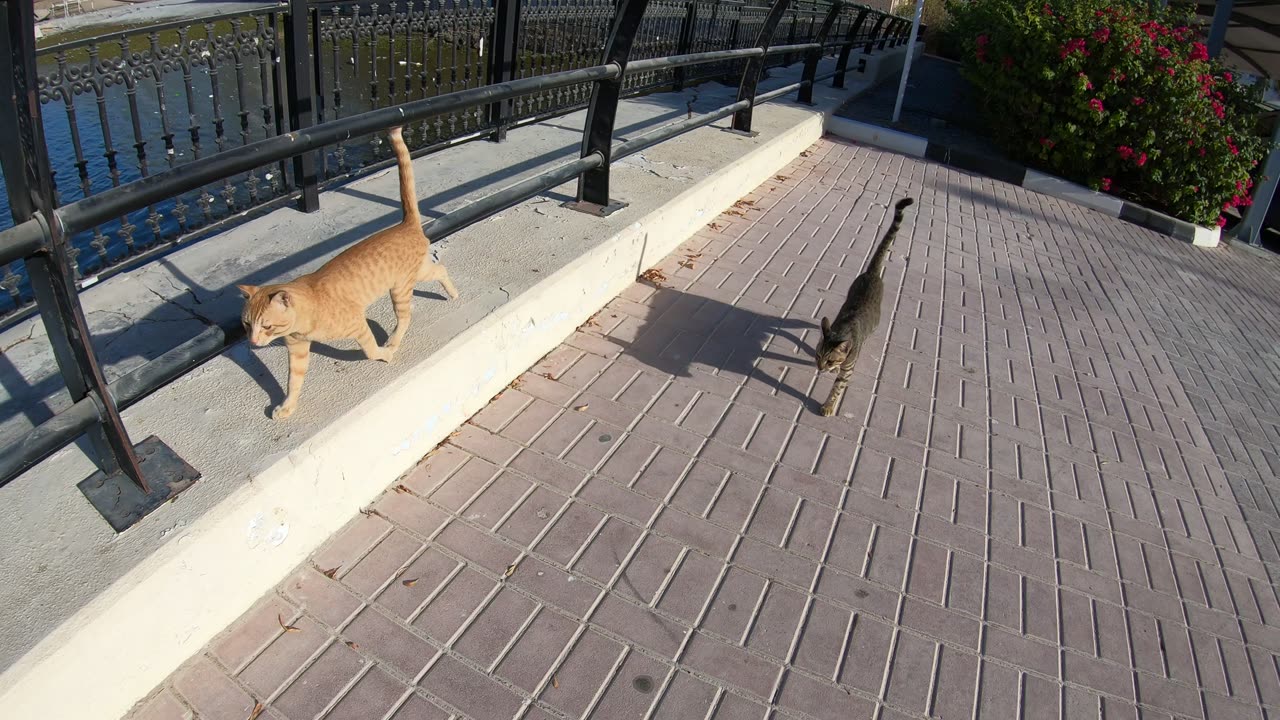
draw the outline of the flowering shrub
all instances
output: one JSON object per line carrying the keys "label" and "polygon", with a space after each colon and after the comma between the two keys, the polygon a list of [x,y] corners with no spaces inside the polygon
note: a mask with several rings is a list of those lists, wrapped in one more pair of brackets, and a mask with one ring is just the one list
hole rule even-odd
{"label": "flowering shrub", "polygon": [[1269,148],[1256,132],[1258,90],[1236,84],[1230,72],[1211,59],[1189,15],[1173,10],[1150,11],[1146,2],[1122,3],[1111,0],[953,0],[947,4],[953,19],[951,29],[963,50],[964,73],[985,101],[984,112],[994,135],[1014,157],[1027,164],[1202,225],[1225,224],[1222,211],[1250,204],[1251,172]]}

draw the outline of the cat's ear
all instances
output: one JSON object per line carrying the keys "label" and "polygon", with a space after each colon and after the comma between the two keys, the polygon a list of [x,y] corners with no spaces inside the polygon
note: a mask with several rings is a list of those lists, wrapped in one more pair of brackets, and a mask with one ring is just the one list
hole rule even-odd
{"label": "cat's ear", "polygon": [[271,295],[271,299],[273,303],[277,303],[286,308],[292,307],[293,299],[288,290],[279,290]]}
{"label": "cat's ear", "polygon": [[242,284],[236,286],[245,297],[250,297],[258,291],[258,287],[252,285]]}
{"label": "cat's ear", "polygon": [[822,333],[824,336],[830,334],[830,323],[828,317],[823,317],[820,324]]}

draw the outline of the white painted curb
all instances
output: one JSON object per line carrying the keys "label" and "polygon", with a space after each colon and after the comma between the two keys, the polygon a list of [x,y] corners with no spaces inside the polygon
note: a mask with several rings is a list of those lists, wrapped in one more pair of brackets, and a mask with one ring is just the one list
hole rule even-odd
{"label": "white painted curb", "polygon": [[824,124],[827,133],[852,141],[867,144],[919,158],[924,158],[929,141],[920,137],[841,117],[829,116]]}

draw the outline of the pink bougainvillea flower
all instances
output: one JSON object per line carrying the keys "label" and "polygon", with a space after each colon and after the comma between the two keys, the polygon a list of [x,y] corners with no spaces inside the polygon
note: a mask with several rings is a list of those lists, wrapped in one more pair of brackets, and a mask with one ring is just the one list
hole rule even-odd
{"label": "pink bougainvillea flower", "polygon": [[1228,82],[1234,82],[1234,78],[1232,72],[1227,72],[1223,74],[1223,79]]}
{"label": "pink bougainvillea flower", "polygon": [[1225,227],[1227,221],[1225,217],[1220,215],[1217,220],[1217,227],[1221,228]]}
{"label": "pink bougainvillea flower", "polygon": [[1096,112],[1100,114],[1104,113],[1105,109],[1103,104],[1101,100],[1097,98],[1094,98],[1089,101],[1089,107]]}
{"label": "pink bougainvillea flower", "polygon": [[1162,46],[1157,46],[1156,51],[1157,55],[1162,59],[1167,59],[1171,57],[1173,53],[1169,48]]}
{"label": "pink bougainvillea flower", "polygon": [[1198,42],[1194,42],[1192,45],[1192,49],[1189,55],[1189,59],[1193,60],[1208,61],[1209,59],[1208,47],[1204,43]]}
{"label": "pink bougainvillea flower", "polygon": [[1056,145],[1055,141],[1048,138],[1041,138],[1039,142],[1043,146],[1050,149]]}
{"label": "pink bougainvillea flower", "polygon": [[1104,177],[1101,180],[1100,186],[1102,191],[1110,191],[1112,186],[1112,179]]}
{"label": "pink bougainvillea flower", "polygon": [[1134,156],[1135,151],[1130,146],[1118,146],[1116,149],[1117,154],[1123,159],[1127,160]]}
{"label": "pink bougainvillea flower", "polygon": [[1141,97],[1136,97],[1136,96],[1132,98],[1132,103],[1136,106],[1140,106],[1145,103],[1145,99]]}
{"label": "pink bougainvillea flower", "polygon": [[1087,56],[1090,54],[1086,48],[1086,41],[1082,38],[1075,38],[1067,41],[1060,49],[1060,57],[1064,59],[1073,54],[1078,52],[1083,56]]}
{"label": "pink bougainvillea flower", "polygon": [[1148,157],[1146,153],[1140,153],[1137,158],[1136,163],[1139,167],[1143,166],[1147,163]]}
{"label": "pink bougainvillea flower", "polygon": [[976,44],[980,47],[984,47],[989,44],[990,41],[989,36],[984,33],[980,35],[976,38]]}
{"label": "pink bougainvillea flower", "polygon": [[1094,32],[1093,35],[1094,39],[1101,43],[1106,43],[1110,39],[1111,33],[1111,28],[1105,27]]}

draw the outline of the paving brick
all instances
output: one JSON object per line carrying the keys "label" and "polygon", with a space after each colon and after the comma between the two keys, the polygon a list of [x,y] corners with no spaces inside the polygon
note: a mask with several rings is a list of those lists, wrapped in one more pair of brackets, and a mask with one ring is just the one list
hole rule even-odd
{"label": "paving brick", "polygon": [[783,684],[779,700],[782,706],[822,720],[842,720],[846,718],[871,717],[874,710],[874,703],[864,698],[851,694],[839,687],[825,682],[815,680],[801,674],[792,672],[788,674]]}
{"label": "paving brick", "polygon": [[595,535],[574,563],[574,570],[603,584],[610,584],[625,564],[631,560],[634,551],[641,542],[644,534],[640,528],[611,516],[607,516],[604,525]]}
{"label": "paving brick", "polygon": [[420,683],[425,690],[471,717],[513,717],[520,706],[520,698],[498,682],[450,657],[443,657],[429,670]]}
{"label": "paving brick", "polygon": [[646,712],[657,700],[657,692],[671,671],[669,666],[637,652],[631,652],[613,677],[603,695],[593,710],[593,715],[604,718],[644,717]]}
{"label": "paving brick", "polygon": [[893,656],[890,662],[889,679],[885,694],[886,699],[895,706],[917,714],[924,714],[930,699],[928,695],[931,685],[937,643],[909,633],[899,632]]}
{"label": "paving brick", "polygon": [[407,678],[414,679],[436,654],[435,649],[427,642],[373,609],[368,607],[358,615],[343,632],[346,638],[357,645],[361,651],[377,658]]}
{"label": "paving brick", "polygon": [[657,603],[659,608],[687,622],[692,622],[698,618],[706,601],[715,588],[715,584],[723,567],[721,562],[696,552],[688,552]]}
{"label": "paving brick", "polygon": [[903,604],[901,621],[903,625],[935,638],[959,645],[976,649],[978,638],[978,622],[974,619],[962,615],[925,601],[910,597]]}
{"label": "paving brick", "polygon": [[142,702],[127,716],[129,720],[188,720],[192,719],[192,714],[177,698],[171,691],[165,690],[154,697]]}
{"label": "paving brick", "polygon": [[438,535],[436,542],[439,546],[446,548],[481,567],[495,574],[502,574],[518,555],[517,551],[487,534],[455,520]]}
{"label": "paving brick", "polygon": [[593,602],[598,592],[595,588],[577,579],[571,574],[533,558],[526,558],[520,562],[515,572],[508,578],[508,582],[531,594],[543,602],[552,605],[571,614],[582,616]]}
{"label": "paving brick", "polygon": [[582,717],[596,696],[609,681],[616,665],[621,658],[623,646],[593,631],[587,631],[579,639],[561,665],[555,669],[553,681],[545,686],[540,698],[552,706],[574,717]]}
{"label": "paving brick", "polygon": [[383,518],[372,515],[362,515],[333,537],[311,558],[315,566],[325,570],[336,568],[343,572],[347,571],[390,530],[390,524]]}
{"label": "paving brick", "polygon": [[716,687],[697,678],[686,672],[676,672],[653,716],[662,720],[679,720],[689,717],[706,717],[709,712],[716,697]]}
{"label": "paving brick", "polygon": [[889,655],[892,630],[887,624],[863,615],[855,617],[853,632],[848,643],[840,683],[878,696]]}
{"label": "paving brick", "polygon": [[173,688],[195,711],[198,717],[213,720],[243,720],[249,715],[260,700],[235,683],[213,663],[204,657],[199,657],[184,666],[173,676]]}
{"label": "paving brick", "polygon": [[541,610],[498,666],[496,674],[502,678],[529,693],[535,692],[539,684],[567,644],[572,639],[576,624],[553,611]]}
{"label": "paving brick", "polygon": [[436,593],[427,606],[413,621],[414,628],[443,645],[448,642],[494,590],[496,583],[468,566],[451,578],[445,586]]}
{"label": "paving brick", "polygon": [[[326,720],[363,720],[370,717],[381,717],[386,715],[410,689],[379,668],[375,666],[354,685],[325,717]],[[415,710],[411,700],[396,717],[431,718],[425,707]]]}
{"label": "paving brick", "polygon": [[376,546],[351,570],[342,577],[343,583],[358,593],[367,596],[372,596],[393,578],[422,549],[423,543],[404,532],[396,531],[387,536]]}
{"label": "paving brick", "polygon": [[384,494],[373,506],[386,519],[423,537],[430,537],[447,522],[449,516],[411,493],[394,492]]}
{"label": "paving brick", "polygon": [[298,611],[278,596],[272,595],[262,601],[245,615],[220,638],[211,643],[211,655],[221,663],[233,671],[238,671],[281,633],[281,617],[287,624]]}
{"label": "paving brick", "polygon": [[347,686],[352,683],[367,663],[356,651],[341,643],[333,643],[271,704],[275,709],[292,720],[313,719]]}
{"label": "paving brick", "polygon": [[623,638],[634,646],[648,648],[662,657],[673,658],[689,629],[661,616],[646,607],[638,606],[611,595],[606,598],[593,616],[593,621],[605,629]]}
{"label": "paving brick", "polygon": [[292,621],[285,620],[296,630],[286,631],[281,627],[280,633],[260,654],[239,673],[238,679],[260,697],[269,696],[282,686],[284,682],[323,646],[330,636],[322,626],[304,616]]}
{"label": "paving brick", "polygon": [[939,656],[936,683],[931,710],[932,715],[944,720],[959,720],[972,717],[975,682],[978,665],[978,657],[956,649],[948,645],[943,645]]}
{"label": "paving brick", "polygon": [[695,670],[720,680],[751,696],[766,700],[772,690],[778,671],[775,665],[747,652],[743,649],[700,634],[695,634],[688,645],[682,662]]}

